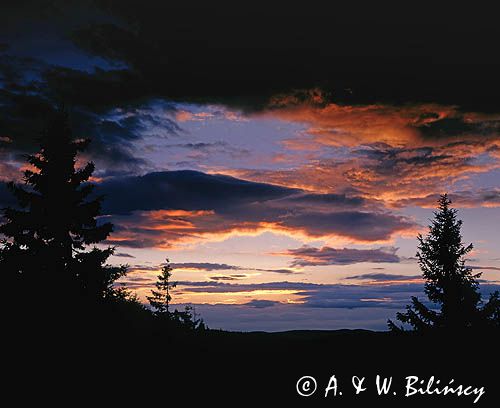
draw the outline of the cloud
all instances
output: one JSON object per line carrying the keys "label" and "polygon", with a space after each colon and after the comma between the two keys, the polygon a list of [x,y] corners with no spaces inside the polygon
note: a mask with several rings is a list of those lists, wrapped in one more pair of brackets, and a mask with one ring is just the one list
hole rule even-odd
{"label": "cloud", "polygon": [[487,137],[496,134],[500,131],[500,119],[496,114],[489,118],[483,116],[479,118],[469,115],[460,115],[458,114],[454,116],[439,118],[433,121],[427,121],[426,123],[417,125],[420,134],[429,139],[442,139],[455,138],[459,136],[475,135]]}
{"label": "cloud", "polygon": [[321,208],[326,209],[333,206],[336,208],[349,209],[358,208],[362,208],[369,204],[363,197],[355,196],[350,196],[344,193],[337,194],[335,193],[330,193],[318,194],[307,193],[303,194],[291,196],[283,200],[284,201],[291,206],[297,207],[298,206],[303,207],[312,206],[316,208]]}
{"label": "cloud", "polygon": [[286,141],[284,145],[292,149],[303,149],[307,146],[313,151],[325,146],[336,147],[353,147],[378,143],[394,147],[409,147],[438,146],[447,143],[468,140],[480,143],[492,139],[497,140],[500,127],[500,117],[497,112],[488,114],[462,111],[455,105],[428,103],[386,104],[382,103],[349,105],[336,103],[326,100],[321,105],[307,100],[297,103],[289,103],[289,95],[283,95],[278,107],[271,102],[267,109],[256,113],[256,117],[274,118],[308,125],[305,131]]}
{"label": "cloud", "polygon": [[[295,291],[301,300],[298,304],[302,307],[323,308],[376,308],[402,309],[409,303],[411,296],[416,296],[429,305],[423,291],[424,286],[422,281],[416,281],[416,277],[408,276],[410,282],[394,279],[384,281],[383,279],[375,285],[371,283],[363,284],[319,284],[304,282],[292,282],[242,283],[207,282],[197,282],[181,281],[177,283],[185,293],[233,293],[244,292],[249,293],[257,291],[279,291],[284,290]],[[481,294],[486,297],[490,293],[499,289],[500,285],[483,283],[480,287]]]}
{"label": "cloud", "polygon": [[[266,269],[249,267],[245,267],[233,265],[215,263],[197,262],[192,262],[188,263],[171,263],[172,268],[177,269],[199,270],[204,271],[234,270],[248,270],[262,272],[268,272],[282,274],[295,274],[299,273],[290,269]],[[241,277],[247,275],[229,275],[232,277]],[[210,279],[214,279],[213,277]]]}
{"label": "cloud", "polygon": [[257,283],[243,283],[233,284],[221,282],[199,281],[179,281],[177,285],[183,286],[186,291],[197,292],[222,292],[226,293],[235,292],[240,292],[242,291],[247,292],[259,290],[311,290],[323,286],[320,284],[305,282],[292,282],[286,281]]}
{"label": "cloud", "polygon": [[[27,8],[24,2],[11,7],[4,13],[5,27],[29,27],[43,15],[59,38],[71,38],[75,45],[88,55],[121,64],[124,69],[114,69],[111,73],[95,72],[87,76],[58,69],[53,71],[49,77],[53,91],[61,98],[75,103],[95,106],[156,96],[176,99],[221,102],[251,110],[260,108],[276,93],[313,88],[320,85],[341,103],[368,104],[379,102],[403,104],[410,101],[435,102],[460,105],[467,109],[490,111],[498,110],[497,95],[500,87],[495,68],[499,58],[488,50],[494,49],[499,30],[495,24],[494,15],[479,7],[455,10],[453,21],[449,19],[449,8],[437,5],[430,14],[425,8],[408,12],[391,6],[363,5],[363,13],[373,18],[360,20],[349,18],[359,13],[359,5],[346,4],[323,4],[317,7],[267,5],[264,12],[260,7],[248,7],[244,16],[225,2],[195,7],[177,3],[143,4],[139,9],[134,1],[125,0],[116,5],[106,1],[94,2],[101,10],[79,1],[69,3],[53,2],[56,12],[48,13],[44,6],[32,1]],[[164,24],[164,16],[169,16],[169,24]],[[300,92],[294,92],[295,98],[301,99]],[[292,31],[297,35],[282,35]],[[468,64],[456,64],[460,60]]]}
{"label": "cloud", "polygon": [[199,263],[192,262],[188,263],[171,263],[172,268],[177,269],[191,269],[207,271],[232,270],[238,270],[243,269],[237,266],[225,264],[211,263]]}
{"label": "cloud", "polygon": [[295,257],[291,266],[313,266],[336,265],[349,265],[363,262],[380,263],[396,263],[400,262],[400,258],[396,254],[398,248],[392,247],[383,247],[375,249],[355,249],[347,248],[339,249],[328,247],[316,248],[308,246],[304,246],[296,249],[291,249],[281,254]]}
{"label": "cloud", "polygon": [[231,275],[221,275],[211,276],[210,279],[216,281],[233,281],[243,279],[247,277],[246,275],[238,274],[235,274]]}
{"label": "cloud", "polygon": [[384,206],[388,208],[401,208],[408,205],[423,203],[427,206],[432,199],[440,193],[447,191],[468,206],[496,206],[498,200],[496,187],[478,187],[462,191],[458,186],[472,177],[490,174],[500,168],[500,163],[496,147],[500,144],[498,133],[489,137],[472,136],[463,140],[453,141],[447,140],[436,143],[421,142],[415,143],[405,141],[403,137],[393,146],[386,143],[365,143],[360,139],[360,145],[348,147],[335,147],[327,156],[322,153],[324,149],[320,149],[318,153],[314,153],[308,163],[300,165],[292,169],[265,170],[259,169],[238,169],[231,172],[235,177],[299,188],[319,194],[347,195],[364,201],[364,206]]}
{"label": "cloud", "polygon": [[467,266],[470,268],[474,270],[491,270],[500,271],[500,267],[490,266]]}
{"label": "cloud", "polygon": [[253,300],[249,302],[244,304],[244,306],[249,306],[253,308],[267,308],[272,307],[278,304],[280,304],[280,302],[265,300]]}
{"label": "cloud", "polygon": [[136,272],[141,272],[148,271],[159,272],[161,269],[162,265],[158,265],[134,264],[133,265],[129,265],[129,269],[128,270],[131,275],[129,276],[137,276],[133,274]]}
{"label": "cloud", "polygon": [[99,183],[95,193],[105,195],[103,210],[117,226],[108,243],[118,245],[136,247],[168,247],[174,242],[208,239],[223,239],[233,234],[254,235],[266,231],[312,238],[340,236],[349,239],[364,242],[388,241],[396,233],[413,233],[416,227],[414,222],[402,216],[394,215],[384,211],[364,210],[362,200],[349,199],[344,196],[330,196],[314,198],[312,194],[305,194],[305,202],[296,198],[302,194],[300,190],[262,183],[256,183],[222,175],[211,175],[193,171],[153,172],[139,177],[119,177]]}
{"label": "cloud", "polygon": [[119,252],[118,253],[114,253],[113,256],[118,257],[130,258],[134,258],[136,257],[132,255],[127,253]]}
{"label": "cloud", "polygon": [[59,100],[63,100],[71,106],[79,106],[91,111],[105,111],[108,109],[125,104],[133,103],[144,97],[144,81],[140,78],[134,72],[127,69],[116,69],[106,70],[97,68],[92,72],[58,66],[54,66],[43,72],[43,79],[52,92]]}
{"label": "cloud", "polygon": [[[372,104],[343,105],[326,101],[320,104],[306,100],[291,103],[289,95],[283,95],[283,102],[255,114],[257,118],[272,118],[305,125],[306,128],[283,142],[284,151],[279,154],[283,161],[292,160],[297,152],[308,152],[308,161],[290,169],[236,169],[231,171],[234,176],[252,180],[299,188],[321,194],[339,194],[356,192],[357,198],[364,199],[366,204],[376,201],[388,207],[397,208],[403,207],[405,202],[422,200],[427,196],[446,191],[453,193],[458,183],[499,169],[500,117],[498,113],[465,112],[455,105],[445,105],[433,103],[416,103],[393,105],[380,103]],[[496,200],[494,196],[487,199],[495,205]],[[476,196],[482,191],[470,191]]]}
{"label": "cloud", "polygon": [[[179,281],[177,288],[185,299],[197,299],[196,308],[211,328],[221,327],[225,329],[264,330],[272,330],[344,328],[375,328],[379,330],[387,330],[386,322],[388,318],[394,318],[397,311],[402,311],[409,302],[412,296],[416,296],[428,306],[432,307],[425,296],[423,282],[417,280],[417,276],[406,276],[404,280],[402,275],[373,276],[368,275],[357,275],[356,279],[370,279],[362,284],[321,284],[309,282],[291,282],[287,281],[258,283],[213,281]],[[213,304],[209,301],[200,301],[207,295],[213,296],[222,295],[222,299],[240,299],[240,303],[232,304]],[[480,288],[483,298],[487,298],[489,293],[500,289],[500,285],[482,282]],[[145,290],[152,289],[153,282],[143,281],[132,282],[132,288]],[[259,311],[272,307],[272,313],[259,314]],[[285,299],[277,300],[276,296],[286,291]],[[295,300],[291,302],[286,299],[292,295]]]}
{"label": "cloud", "polygon": [[[0,67],[3,83],[0,98],[4,120],[0,124],[0,139],[8,137],[13,141],[8,150],[20,153],[34,148],[33,139],[58,100],[71,106],[76,134],[94,137],[90,153],[105,176],[121,173],[145,174],[156,168],[138,148],[137,143],[153,135],[167,137],[182,134],[181,121],[219,117],[211,112],[190,112],[164,100],[220,104],[243,109],[245,118],[273,118],[306,125],[306,129],[283,143],[284,151],[276,152],[275,159],[293,163],[293,149],[310,149],[309,162],[289,170],[244,170],[236,176],[250,180],[300,188],[326,195],[297,198],[305,204],[307,200],[334,200],[337,209],[344,193],[356,191],[356,197],[345,196],[345,206],[359,207],[361,199],[367,205],[376,201],[391,208],[402,208],[404,200],[420,200],[472,175],[482,174],[498,168],[500,123],[495,88],[500,86],[496,73],[489,78],[483,64],[467,63],[467,72],[458,75],[455,62],[452,70],[444,69],[446,80],[438,80],[420,58],[396,58],[406,69],[396,69],[394,59],[373,58],[373,49],[385,48],[388,38],[367,47],[366,36],[351,30],[347,42],[338,43],[330,29],[318,42],[317,29],[302,32],[320,52],[313,58],[299,58],[305,49],[286,37],[269,44],[282,20],[258,15],[265,20],[257,37],[244,30],[245,20],[231,27],[231,40],[225,36],[223,49],[206,46],[222,42],[199,41],[195,33],[208,23],[183,7],[163,6],[174,19],[173,25],[153,24],[158,18],[156,9],[139,10],[126,1],[118,7],[106,5],[107,18],[102,18],[102,10],[88,10],[73,21],[71,11],[83,7],[58,5],[59,15],[46,18],[57,20],[66,15],[65,24],[55,26],[66,31],[58,37],[70,38],[91,61],[98,55],[101,62],[95,68],[63,66],[47,62],[40,51],[35,59],[15,55],[15,43],[7,48]],[[217,150],[236,157],[247,153],[226,143],[199,140],[171,144],[190,153],[176,162],[190,166]],[[203,33],[204,37],[227,34],[222,28],[231,21],[214,12],[218,8],[203,10],[221,24]],[[389,37],[398,44],[388,55],[396,55],[405,48],[413,56],[406,42]],[[288,9],[266,8],[270,16],[296,13]],[[335,149],[334,158],[324,154],[325,149]],[[23,9],[15,21],[22,28]],[[427,44],[419,35],[412,43]],[[477,68],[479,75],[470,77],[472,66]],[[476,34],[472,31],[462,41],[467,42]],[[388,17],[378,10],[373,10],[383,20]],[[387,27],[399,24],[389,17]],[[348,154],[335,155],[344,148],[350,149]],[[315,21],[326,18],[314,11]],[[334,30],[345,27],[342,18]],[[182,27],[183,36],[179,37],[175,27]],[[419,73],[408,81],[407,72]],[[368,37],[381,34],[378,27]],[[442,64],[433,64],[432,69],[444,68]],[[414,78],[424,81],[417,88]],[[425,47],[426,52],[433,54],[436,50]],[[233,12],[223,8],[225,17]],[[102,64],[106,60],[120,65]],[[485,98],[484,89],[492,94]],[[435,57],[444,58],[440,51]]]}
{"label": "cloud", "polygon": [[207,162],[215,155],[224,155],[234,159],[239,159],[244,158],[251,154],[249,149],[237,147],[227,141],[220,140],[213,142],[194,142],[173,144],[168,146],[169,149],[176,148],[184,150],[186,160],[182,162],[177,162],[175,166],[184,167],[188,166],[191,167],[200,165],[200,163]]}
{"label": "cloud", "polygon": [[301,272],[295,271],[291,269],[282,268],[280,269],[266,269],[258,268],[256,269],[252,269],[252,270],[260,272],[267,272],[281,274],[288,275],[297,274],[301,274]]}
{"label": "cloud", "polygon": [[[489,208],[500,207],[500,189],[493,187],[491,188],[480,188],[474,191],[470,190],[461,190],[450,193],[449,197],[455,207],[466,208],[489,207]],[[435,208],[440,194],[430,194],[425,196],[406,199],[401,199],[391,204],[395,207],[398,208],[410,206],[417,206],[427,208]]]}
{"label": "cloud", "polygon": [[[422,281],[422,275],[404,275],[381,273],[371,273],[367,274],[355,275],[343,278],[349,280],[363,280],[375,282],[379,282],[386,283],[400,281]],[[373,268],[376,269],[384,269],[382,268]]]}
{"label": "cloud", "polygon": [[396,148],[382,144],[375,144],[363,149],[359,149],[355,153],[363,162],[362,168],[354,170],[347,176],[351,178],[353,186],[359,189],[384,200],[390,204],[409,198],[426,196],[437,191],[443,191],[446,186],[475,174],[486,173],[497,168],[500,164],[494,159],[486,160],[478,161],[478,156],[487,155],[489,143],[472,143],[462,141],[432,147],[428,146],[413,148]]}
{"label": "cloud", "polygon": [[[60,70],[84,77],[95,75],[109,76],[111,72],[97,68],[90,72],[64,68],[58,68],[44,62],[39,58],[22,57],[10,55],[2,55],[0,66],[0,101],[2,117],[0,124],[0,147],[11,153],[20,155],[33,152],[38,149],[38,137],[62,101],[69,113],[73,134],[77,138],[91,138],[92,142],[87,152],[97,164],[98,170],[129,172],[143,172],[147,164],[152,167],[143,157],[139,157],[139,152],[136,148],[137,142],[148,136],[156,129],[156,135],[165,137],[179,134],[183,132],[174,119],[175,109],[173,105],[165,102],[148,99],[135,102],[119,100],[99,106],[91,106],[87,103],[74,103],[69,99],[60,99],[55,96],[56,91],[50,80],[51,72]],[[94,100],[98,91],[82,83],[82,89],[74,91],[83,94],[87,91],[89,100]],[[2,141],[9,140],[8,146],[2,146]],[[63,88],[68,84],[62,83]]]}
{"label": "cloud", "polygon": [[[124,214],[139,210],[179,209],[187,211],[210,210],[224,210],[229,213],[232,207],[247,203],[256,203],[291,195],[295,190],[263,183],[251,182],[219,174],[211,175],[199,172],[186,170],[182,171],[160,172],[151,173],[141,176],[122,177],[103,182],[97,188],[99,193],[105,194],[104,211],[113,214]],[[135,191],[134,195],[130,197],[130,191]]]}
{"label": "cloud", "polygon": [[298,299],[295,303],[307,308],[335,308],[340,309],[371,308],[376,307],[392,309],[403,309],[412,295],[423,296],[423,284],[419,282],[401,283],[397,281],[388,281],[377,285],[369,284],[354,285],[332,284],[318,284],[303,282],[285,282],[254,283],[192,282],[177,282],[185,294],[193,293],[200,294],[206,293],[210,294],[227,293],[247,293],[250,297],[253,292],[265,292],[270,294],[274,292],[287,291],[294,292]]}

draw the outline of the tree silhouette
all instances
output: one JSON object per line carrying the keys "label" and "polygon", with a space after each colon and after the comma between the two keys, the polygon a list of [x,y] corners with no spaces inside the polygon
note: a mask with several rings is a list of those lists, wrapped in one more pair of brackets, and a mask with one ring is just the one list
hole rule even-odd
{"label": "tree silhouette", "polygon": [[0,233],[5,237],[0,244],[0,264],[4,278],[17,289],[48,300],[65,298],[74,300],[80,295],[92,300],[126,296],[126,291],[112,289],[112,283],[127,272],[124,267],[111,267],[103,265],[113,252],[113,247],[103,250],[95,248],[88,252],[88,246],[104,241],[112,230],[112,223],[98,224],[102,198],[90,198],[93,187],[88,181],[94,170],[94,165],[91,161],[79,169],[75,168],[77,155],[88,146],[90,140],[75,140],[72,136],[67,113],[60,109],[42,134],[39,153],[28,156],[27,160],[31,168],[24,172],[25,187],[9,182],[8,187],[17,200],[17,208],[6,208],[3,212],[5,223],[0,226]]}
{"label": "tree silhouette", "polygon": [[[487,325],[499,326],[499,316],[500,305],[498,292],[493,293],[487,303],[482,305],[481,296],[479,292],[479,284],[477,280],[482,274],[472,274],[472,269],[465,265],[465,257],[473,248],[472,244],[465,246],[462,240],[461,231],[462,221],[457,218],[457,210],[450,207],[451,202],[446,194],[440,196],[438,211],[434,212],[434,216],[427,236],[418,235],[419,242],[417,256],[423,276],[426,281],[424,291],[430,301],[438,306],[434,309],[428,307],[417,298],[412,296],[412,304],[407,306],[406,312],[397,314],[397,319],[404,323],[409,324],[414,330],[423,331],[433,328],[457,329]],[[391,330],[401,330],[389,319],[388,324]]]}
{"label": "tree silhouette", "polygon": [[164,317],[170,320],[171,316],[169,309],[169,304],[171,300],[170,292],[177,284],[170,282],[172,268],[168,259],[166,259],[166,262],[161,271],[161,274],[157,276],[157,280],[155,284],[156,290],[151,290],[152,296],[147,297],[155,315],[159,317]]}
{"label": "tree silhouette", "polygon": [[176,287],[176,283],[171,282],[172,270],[169,259],[167,259],[160,273],[157,277],[157,280],[155,284],[156,290],[151,290],[152,295],[147,298],[155,316],[171,327],[175,326],[190,330],[203,330],[207,328],[204,322],[197,314],[193,306],[187,305],[182,312],[176,309],[172,312],[169,310],[171,298],[171,290]]}

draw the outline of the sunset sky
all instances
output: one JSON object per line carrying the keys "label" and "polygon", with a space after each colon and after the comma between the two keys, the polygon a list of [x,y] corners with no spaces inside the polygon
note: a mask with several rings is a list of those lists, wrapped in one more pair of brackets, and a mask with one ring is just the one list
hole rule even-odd
{"label": "sunset sky", "polygon": [[105,195],[103,218],[116,226],[107,243],[117,247],[111,263],[131,265],[124,283],[145,300],[166,257],[171,260],[176,287],[173,304],[193,304],[210,327],[234,330],[269,330],[363,328],[385,330],[387,320],[404,308],[412,295],[423,296],[423,285],[415,258],[418,233],[425,233],[439,194],[447,191],[463,222],[464,241],[475,245],[467,263],[481,276],[484,295],[500,287],[500,130],[499,27],[494,18],[474,10],[417,10],[409,15],[400,10],[376,8],[357,15],[356,6],[299,8],[288,5],[232,7],[230,2],[207,3],[202,7],[121,2],[119,7],[107,1],[33,2],[18,1],[1,5],[0,22],[0,206],[13,205],[4,182],[20,179],[24,153],[36,151],[36,139],[53,107],[62,101],[70,112],[75,137],[91,137],[92,145],[80,161],[94,160],[96,193]]}

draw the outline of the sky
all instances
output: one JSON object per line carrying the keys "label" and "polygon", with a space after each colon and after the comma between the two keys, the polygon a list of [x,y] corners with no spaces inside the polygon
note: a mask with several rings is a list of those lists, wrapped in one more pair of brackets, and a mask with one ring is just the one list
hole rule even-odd
{"label": "sky", "polygon": [[111,264],[129,264],[129,273],[121,282],[144,301],[167,257],[174,268],[174,305],[192,304],[210,327],[242,331],[347,328],[386,329],[386,321],[404,308],[412,295],[423,297],[423,283],[416,260],[417,234],[425,232],[440,194],[447,192],[463,221],[463,241],[475,245],[466,263],[481,275],[481,289],[485,296],[500,285],[500,252],[497,229],[500,222],[500,80],[497,75],[500,56],[494,52],[500,29],[488,10],[458,7],[409,10],[377,5],[305,5],[220,2],[179,4],[71,0],[2,2],[0,17],[0,205],[13,205],[4,183],[21,178],[25,154],[37,151],[37,138],[49,114],[62,103],[68,109],[75,137],[91,137],[91,146],[78,163],[94,160],[96,193],[105,195],[102,220],[114,223],[114,231],[104,245],[117,246]]}

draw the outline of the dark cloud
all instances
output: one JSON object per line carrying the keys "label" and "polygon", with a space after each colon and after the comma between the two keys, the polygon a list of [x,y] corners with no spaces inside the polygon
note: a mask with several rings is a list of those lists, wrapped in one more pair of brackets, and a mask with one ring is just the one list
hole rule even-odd
{"label": "dark cloud", "polygon": [[[45,2],[19,2],[5,10],[7,26],[25,26],[40,17],[65,22],[56,26],[62,30],[60,37],[71,37],[75,45],[90,55],[121,63],[128,68],[109,72],[97,71],[87,75],[58,68],[51,71],[47,78],[54,93],[71,103],[95,107],[155,96],[186,100],[217,101],[253,109],[263,106],[271,94],[321,86],[337,101],[355,103],[426,101],[460,105],[471,110],[498,110],[498,94],[500,87],[496,69],[500,62],[500,58],[494,51],[499,33],[494,11],[482,7],[450,7],[434,5],[431,13],[426,7],[414,8],[409,13],[406,6],[348,3],[327,3],[313,6],[273,3],[260,6],[256,3],[240,8],[227,1],[208,4],[200,2],[187,3],[150,1],[142,2],[140,7],[132,0],[116,2],[98,0],[89,4],[83,0],[69,2],[53,1],[48,8]],[[96,18],[105,13],[112,18]]]}
{"label": "dark cloud", "polygon": [[[169,115],[175,113],[175,107],[171,104],[161,101],[143,100],[132,102],[127,98],[103,105],[103,108],[93,106],[89,108],[86,103],[75,103],[69,98],[59,98],[55,93],[54,86],[49,79],[51,71],[59,69],[45,63],[39,59],[6,55],[2,55],[0,62],[0,141],[8,137],[11,141],[5,149],[14,153],[31,153],[38,148],[38,138],[59,105],[63,104],[69,112],[73,133],[76,138],[92,138],[88,153],[99,167],[109,172],[114,170],[142,172],[138,170],[146,165],[146,161],[138,156],[134,143],[142,139],[146,133],[150,135],[153,128],[158,136],[178,135],[182,130]],[[65,71],[73,71],[83,76],[96,75],[109,75],[108,71],[97,68],[91,72],[73,70],[66,68],[59,68]],[[79,94],[95,92],[84,84],[83,89],[74,91]],[[63,81],[62,87],[68,84]]]}
{"label": "dark cloud", "polygon": [[184,292],[207,293],[221,293],[250,292],[258,290],[294,290],[301,299],[301,306],[315,308],[333,308],[346,309],[379,307],[393,309],[403,309],[411,296],[423,296],[423,284],[415,283],[397,284],[397,283],[373,285],[369,284],[353,285],[331,284],[318,284],[302,282],[285,282],[258,283],[254,284],[242,283],[202,282],[178,282]]}
{"label": "dark cloud", "polygon": [[118,253],[114,253],[113,256],[118,257],[130,258],[134,258],[136,257],[132,255],[127,253],[119,252]]}
{"label": "dark cloud", "polygon": [[[289,269],[267,269],[248,267],[244,267],[233,265],[214,263],[198,262],[200,263],[192,262],[189,263],[172,263],[171,266],[178,269],[193,269],[205,271],[233,270],[247,270],[263,272],[268,272],[282,274],[294,274],[299,273]],[[247,275],[229,275],[232,277],[243,277]],[[218,280],[214,278],[216,277],[211,277],[211,279]],[[223,280],[218,277],[220,281]]]}
{"label": "dark cloud", "polygon": [[[300,233],[315,237],[338,235],[362,241],[388,240],[395,232],[411,230],[415,227],[413,222],[401,216],[379,211],[363,211],[363,208],[346,210],[346,199],[338,200],[339,205],[335,206],[332,200],[326,208],[323,203],[331,198],[314,200],[320,204],[314,205],[295,204],[287,199],[301,194],[300,190],[262,183],[251,182],[222,175],[211,175],[193,171],[152,172],[143,176],[119,177],[105,181],[97,186],[96,192],[105,196],[103,210],[117,226],[118,241],[114,242],[112,236],[109,243],[127,246],[144,247],[156,241],[156,246],[168,247],[168,243],[182,239],[199,239],[208,234],[225,234],[240,230],[254,231],[265,228],[291,233]],[[394,259],[394,256],[385,255],[385,259]]]}
{"label": "dark cloud", "polygon": [[[398,279],[380,280],[374,279],[375,283],[357,284],[320,284],[305,282],[287,282],[289,281],[258,283],[231,283],[220,281],[179,281],[177,286],[184,294],[195,293],[229,293],[250,292],[262,290],[271,291],[289,290],[294,292],[301,302],[287,305],[289,308],[294,307],[320,309],[382,309],[391,310],[392,315],[387,317],[394,317],[394,310],[403,310],[412,296],[416,296],[429,307],[435,307],[433,303],[429,303],[424,293],[424,284],[420,282],[398,282]],[[480,292],[485,300],[491,293],[500,289],[500,285],[490,282],[481,283]],[[136,288],[151,288],[154,282],[137,282]],[[275,306],[282,305],[284,303],[273,301]],[[227,306],[224,307],[240,307],[243,305]]]}
{"label": "dark cloud", "polygon": [[134,275],[133,272],[142,271],[158,271],[161,269],[161,265],[155,266],[151,265],[139,264],[134,264],[129,266],[129,272],[131,272],[131,275],[129,276],[136,276],[138,275]]}
{"label": "dark cloud", "polygon": [[387,247],[363,250],[348,248],[339,249],[328,247],[317,248],[308,246],[303,247],[286,251],[284,254],[289,255],[294,257],[294,261],[292,262],[292,266],[312,266],[335,265],[348,265],[362,262],[383,263],[395,263],[400,262],[400,258],[396,254],[398,248],[392,247]]}
{"label": "dark cloud", "polygon": [[54,111],[53,105],[43,97],[39,95],[31,93],[27,90],[14,91],[0,87],[0,104],[1,108],[0,131],[0,136],[4,138],[7,137],[12,141],[7,148],[9,151],[18,152],[31,152],[37,147],[37,140],[47,123],[47,118],[51,117]]}
{"label": "dark cloud", "polygon": [[[74,35],[75,42],[88,52],[126,62],[139,78],[148,78],[158,92],[167,93],[169,97],[214,99],[254,106],[265,101],[265,97],[276,92],[321,85],[332,92],[334,98],[365,103],[380,101],[400,102],[421,100],[465,105],[483,109],[498,108],[496,94],[500,87],[494,67],[500,62],[489,50],[494,49],[498,31],[490,13],[480,8],[458,10],[455,6],[451,20],[449,8],[436,6],[432,11],[413,9],[411,13],[404,9],[365,4],[362,11],[365,18],[359,18],[360,10],[358,5],[339,4],[310,7],[289,4],[285,7],[266,4],[265,12],[260,6],[245,7],[244,13],[224,1],[209,5],[149,2],[138,8],[134,2],[126,1],[116,5],[106,1],[106,9],[120,16],[135,29],[106,25],[80,30]],[[146,93],[153,87],[147,83],[142,86]],[[471,21],[481,21],[480,27]],[[168,15],[168,25],[163,21]]]}
{"label": "dark cloud", "polygon": [[[413,280],[418,279],[422,279],[422,275],[404,275],[381,273],[372,273],[368,274],[364,274],[351,276],[343,278],[349,280],[364,280],[381,282],[402,281]],[[382,268],[373,268],[376,269],[384,269]]]}
{"label": "dark cloud", "polygon": [[[302,293],[306,295],[306,302],[303,306],[317,308],[333,308],[350,309],[361,308],[366,309],[375,307],[379,307],[389,309],[403,309],[411,296],[423,297],[423,284],[410,284],[400,285],[396,284],[394,285],[327,285],[331,287],[323,287],[318,290]],[[425,304],[430,305],[423,298]]]}
{"label": "dark cloud", "polygon": [[404,217],[386,213],[351,211],[344,211],[325,213],[320,212],[316,213],[311,211],[297,214],[288,218],[283,221],[283,226],[291,229],[295,229],[305,231],[312,236],[319,237],[331,234],[339,235],[361,241],[373,241],[388,240],[396,231],[410,230],[415,227],[414,223]]}
{"label": "dark cloud", "polygon": [[200,163],[200,160],[204,160],[209,159],[211,155],[219,153],[220,154],[224,154],[236,159],[244,157],[250,154],[250,151],[247,149],[236,147],[229,143],[221,140],[214,142],[206,142],[184,143],[169,145],[169,147],[175,147],[188,150],[189,151],[186,157],[188,159],[183,162],[177,162],[175,166],[184,167],[191,167]]}
{"label": "dark cloud", "polygon": [[218,142],[208,143],[206,142],[188,143],[174,145],[175,147],[179,147],[188,149],[199,150],[204,150],[209,149],[213,147],[225,147],[229,145],[227,142],[221,141],[216,141]]}
{"label": "dark cloud", "polygon": [[376,165],[366,167],[374,170],[379,174],[389,174],[396,169],[412,169],[424,166],[429,166],[437,162],[443,161],[450,158],[450,155],[440,154],[435,154],[433,147],[403,148],[397,148],[381,143],[374,143],[367,149],[358,149],[354,153],[374,161]]}
{"label": "dark cloud", "polygon": [[500,267],[490,266],[467,266],[470,268],[474,270],[489,270],[500,271]]}
{"label": "dark cloud", "polygon": [[[112,235],[106,242],[109,244],[122,247],[134,248],[138,249],[156,247],[160,246],[166,248],[172,247],[171,246],[170,242],[163,238],[160,233],[148,232],[147,236],[143,235],[139,237],[135,236],[128,239],[119,238],[119,240],[115,240]],[[120,229],[120,226],[114,223],[114,232],[117,232],[117,229]],[[131,231],[133,234],[134,230]],[[121,228],[123,230],[125,228]]]}
{"label": "dark cloud", "polygon": [[246,275],[241,275],[236,274],[232,275],[225,275],[211,276],[210,279],[216,281],[233,281],[242,279],[246,277]]}
{"label": "dark cloud", "polygon": [[316,290],[324,285],[306,282],[291,282],[285,281],[277,282],[255,283],[242,283],[234,284],[222,282],[202,281],[179,281],[177,285],[184,287],[185,291],[215,293],[222,292],[248,292],[258,290]]}
{"label": "dark cloud", "polygon": [[[103,182],[96,189],[107,196],[104,205],[104,211],[114,214],[127,213],[139,210],[177,209],[190,211],[197,210],[225,209],[229,212],[231,207],[242,204],[263,201],[288,196],[298,190],[261,183],[250,182],[223,175],[211,175],[199,172],[186,170],[178,171],[149,173],[143,176],[123,177]],[[129,195],[131,191],[135,191],[133,195]]]}
{"label": "dark cloud", "polygon": [[105,70],[97,68],[92,72],[82,71],[74,69],[62,67],[54,67],[44,72],[43,78],[50,90],[56,100],[61,100],[71,106],[80,106],[92,111],[103,112],[112,107],[135,102],[139,100],[144,100],[154,95],[133,72],[126,69],[112,70]]}
{"label": "dark cloud", "polygon": [[[307,296],[305,306],[323,308],[369,308],[378,307],[402,310],[409,302],[410,296],[416,296],[425,304],[429,307],[435,307],[435,305],[429,302],[423,292],[424,287],[423,283],[406,283],[402,284],[350,285],[326,285],[318,290],[302,293]],[[481,293],[485,296],[498,288],[498,285],[484,284],[481,287]]]}
{"label": "dark cloud", "polygon": [[262,272],[268,272],[282,274],[287,275],[296,274],[300,274],[302,273],[298,272],[288,269],[263,269],[257,268],[259,269],[253,269],[251,270]]}
{"label": "dark cloud", "polygon": [[[384,284],[380,282],[377,284],[353,285],[323,285],[311,291],[305,291],[301,293],[307,297],[304,306],[308,307],[327,308],[370,308],[377,307],[402,310],[409,302],[410,296],[416,296],[429,307],[436,307],[431,302],[430,304],[423,292],[424,287],[423,283],[399,283]],[[483,284],[481,287],[481,292],[485,297],[500,286],[489,284]]]}
{"label": "dark cloud", "polygon": [[110,120],[85,110],[77,109],[73,109],[70,113],[71,121],[73,128],[73,132],[76,137],[87,137],[91,139],[88,151],[86,152],[97,164],[104,172],[119,171],[123,174],[129,172],[136,171],[147,164],[145,160],[137,156],[134,148],[133,143],[141,139],[139,132],[139,126],[135,123],[123,123],[118,120]]}
{"label": "dark cloud", "polygon": [[471,134],[485,136],[490,135],[494,132],[498,132],[500,128],[500,121],[494,120],[472,122],[464,116],[459,116],[430,121],[422,125],[416,126],[420,132],[425,137],[435,139],[442,138],[446,138]]}
{"label": "dark cloud", "polygon": [[[99,116],[81,109],[70,109],[70,118],[74,136],[92,139],[88,152],[100,168],[105,168],[109,170],[118,168],[131,170],[145,164],[144,160],[137,157],[131,142],[141,139],[137,128],[131,125],[103,119]],[[21,155],[28,153],[32,153],[39,148],[39,138],[55,111],[55,104],[39,93],[23,90],[14,92],[6,89],[0,89],[0,101],[2,115],[0,121],[0,138],[8,138],[12,141],[4,149],[12,154],[20,156],[18,161],[23,161]],[[166,126],[165,131],[170,130]]]}
{"label": "dark cloud", "polygon": [[177,269],[193,269],[207,271],[230,270],[238,270],[243,269],[237,266],[225,264],[211,263],[197,263],[192,262],[188,263],[171,263],[172,268]]}
{"label": "dark cloud", "polygon": [[278,304],[280,304],[280,302],[273,301],[267,300],[259,300],[255,299],[243,305],[248,306],[255,308],[267,308],[272,307]]}

